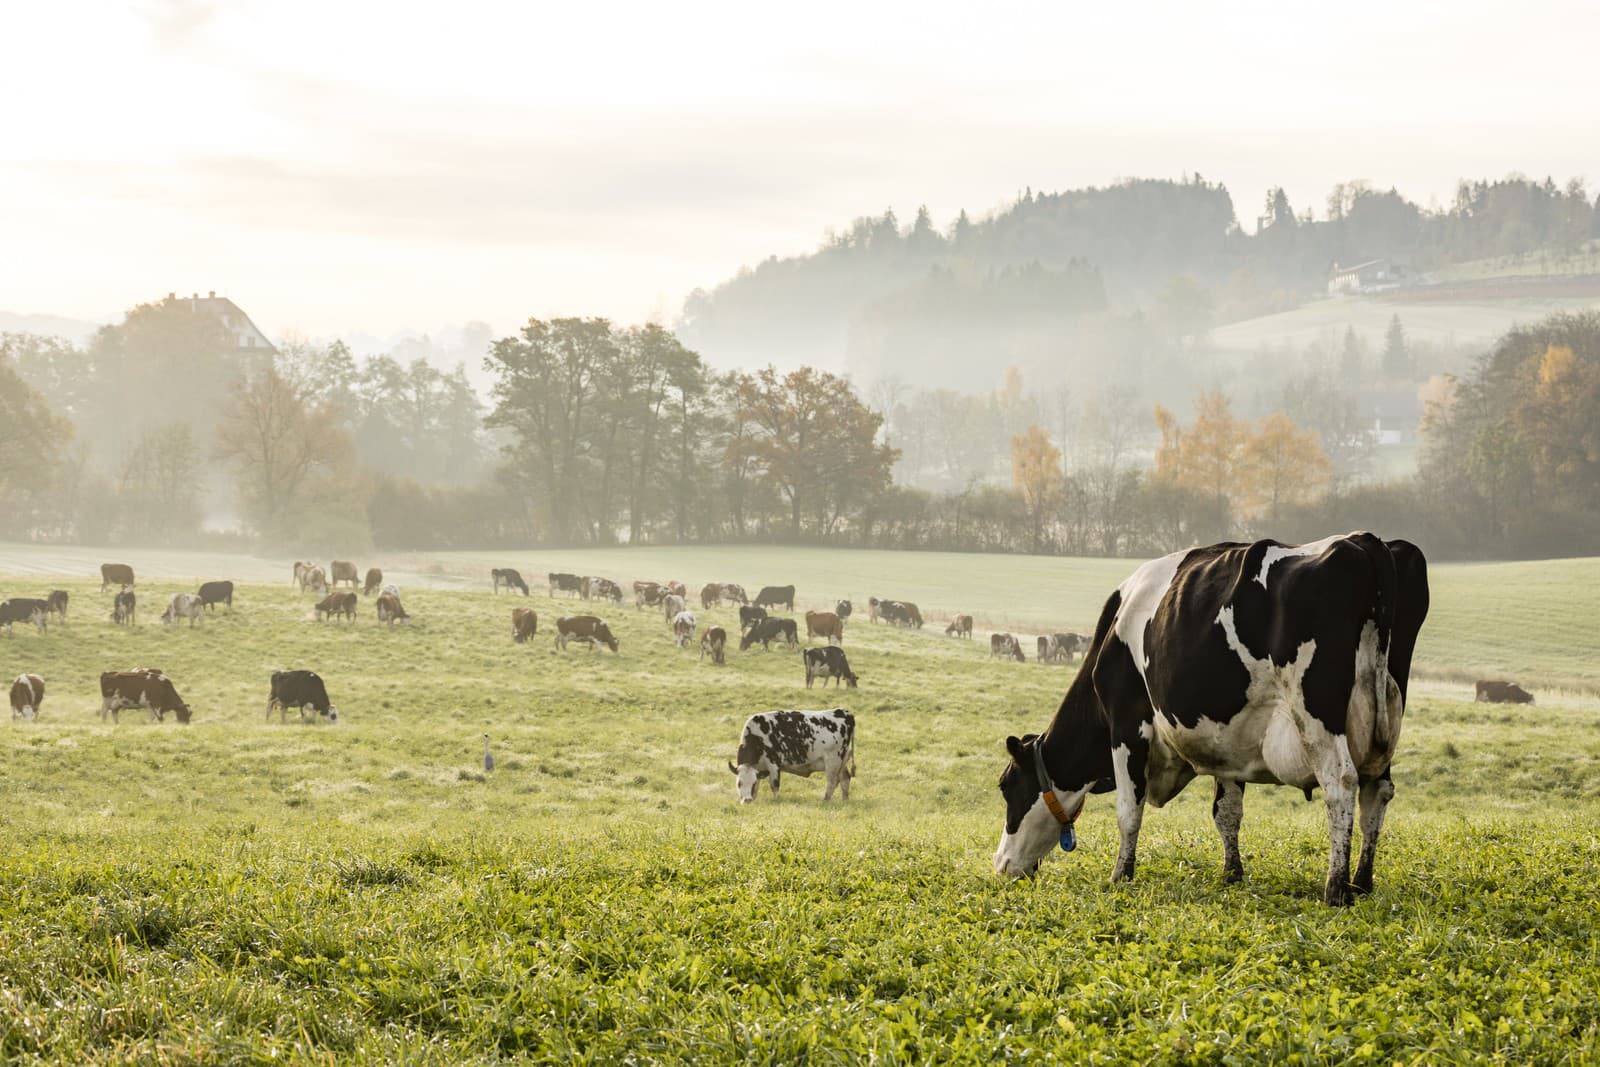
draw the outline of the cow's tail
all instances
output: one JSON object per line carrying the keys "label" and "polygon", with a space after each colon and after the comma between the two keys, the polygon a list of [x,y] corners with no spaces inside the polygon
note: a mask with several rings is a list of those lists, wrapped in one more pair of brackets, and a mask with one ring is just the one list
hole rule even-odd
{"label": "cow's tail", "polygon": [[1373,679],[1374,693],[1374,738],[1379,746],[1387,747],[1393,740],[1387,702],[1389,678],[1388,659],[1399,592],[1398,570],[1394,558],[1387,545],[1373,534],[1364,531],[1353,538],[1365,553],[1373,569],[1375,593],[1372,616],[1377,634],[1377,648]]}

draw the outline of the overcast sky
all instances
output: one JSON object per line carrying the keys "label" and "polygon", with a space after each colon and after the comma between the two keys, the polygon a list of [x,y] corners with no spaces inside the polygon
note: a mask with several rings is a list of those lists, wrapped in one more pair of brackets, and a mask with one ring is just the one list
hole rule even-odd
{"label": "overcast sky", "polygon": [[905,222],[926,202],[942,227],[962,207],[981,215],[1028,187],[1050,190],[1195,171],[1226,183],[1249,226],[1269,185],[1284,184],[1296,209],[1321,205],[1334,182],[1358,177],[1447,204],[1458,176],[1587,176],[1599,186],[1600,5],[1579,3],[1083,4],[646,4],[477,2],[419,5],[325,0],[6,3],[0,25],[0,310],[100,318],[171,290],[227,292],[271,335],[377,333],[481,319],[506,332],[530,315],[605,314],[624,322],[675,318],[685,296],[769,255],[809,251],[828,229],[892,206]]}

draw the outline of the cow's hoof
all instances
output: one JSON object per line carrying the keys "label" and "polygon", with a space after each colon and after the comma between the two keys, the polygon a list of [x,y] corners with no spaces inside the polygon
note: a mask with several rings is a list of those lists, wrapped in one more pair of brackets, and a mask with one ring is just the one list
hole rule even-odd
{"label": "cow's hoof", "polygon": [[1361,895],[1366,895],[1373,892],[1373,881],[1370,875],[1364,878],[1359,875],[1352,881],[1351,890],[1354,894]]}
{"label": "cow's hoof", "polygon": [[1349,882],[1335,884],[1331,883],[1325,886],[1324,901],[1325,905],[1338,907],[1349,906],[1354,903],[1354,893]]}
{"label": "cow's hoof", "polygon": [[1235,884],[1241,882],[1244,877],[1244,871],[1241,864],[1240,866],[1230,866],[1225,868],[1222,875],[1222,882],[1225,884]]}

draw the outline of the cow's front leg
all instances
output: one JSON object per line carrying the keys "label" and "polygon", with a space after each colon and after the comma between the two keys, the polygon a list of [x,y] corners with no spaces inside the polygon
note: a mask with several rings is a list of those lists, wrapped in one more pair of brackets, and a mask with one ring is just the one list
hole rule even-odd
{"label": "cow's front leg", "polygon": [[774,801],[778,800],[781,774],[779,770],[774,769],[771,776],[771,789]]}
{"label": "cow's front leg", "polygon": [[1353,893],[1349,875],[1350,848],[1357,797],[1358,777],[1344,735],[1333,735],[1319,764],[1318,783],[1325,793],[1330,838],[1329,865],[1324,895],[1324,903],[1337,906],[1353,903]]}
{"label": "cow's front leg", "polygon": [[1374,863],[1379,837],[1386,814],[1386,807],[1396,791],[1387,768],[1380,777],[1361,783],[1359,796],[1360,802],[1360,824],[1362,836],[1362,847],[1352,887],[1356,893],[1370,893],[1373,888]]}
{"label": "cow's front leg", "polygon": [[1239,846],[1239,834],[1242,823],[1244,783],[1220,778],[1216,782],[1212,812],[1214,823],[1222,839],[1224,854],[1223,880],[1227,883],[1238,882],[1245,876]]}
{"label": "cow's front leg", "polygon": [[1115,775],[1117,800],[1117,812],[1120,836],[1119,851],[1112,877],[1113,882],[1133,879],[1135,871],[1137,839],[1142,823],[1142,815],[1146,792],[1146,764],[1148,753],[1148,742],[1136,735],[1131,738],[1122,739],[1113,747],[1112,758]]}

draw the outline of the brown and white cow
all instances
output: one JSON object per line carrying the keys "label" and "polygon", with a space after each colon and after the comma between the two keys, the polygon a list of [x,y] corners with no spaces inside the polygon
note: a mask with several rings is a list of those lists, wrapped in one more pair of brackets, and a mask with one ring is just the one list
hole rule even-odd
{"label": "brown and white cow", "polygon": [[999,657],[1014,659],[1019,662],[1025,662],[1025,658],[1020,641],[1014,635],[1007,633],[996,633],[991,635],[991,659]]}
{"label": "brown and white cow", "polygon": [[170,625],[184,618],[188,619],[191,628],[204,619],[204,603],[198,595],[186,593],[175,593],[170,596],[168,604],[162,616],[162,623]]}
{"label": "brown and white cow", "polygon": [[302,593],[307,590],[307,579],[315,564],[309,561],[296,561],[293,565],[293,576],[291,584],[298,587]]}
{"label": "brown and white cow", "polygon": [[675,594],[664,594],[660,601],[665,620],[670,626],[679,614],[687,610],[688,606],[683,596]]}
{"label": "brown and white cow", "polygon": [[666,594],[666,590],[662,584],[653,581],[635,580],[632,585],[636,603],[636,609],[642,610],[646,606],[654,607],[660,604],[662,599]]}
{"label": "brown and white cow", "polygon": [[37,719],[45,692],[44,680],[38,674],[21,674],[15,680],[10,691],[10,701],[14,720],[19,719],[30,721]]}
{"label": "brown and white cow", "polygon": [[1503,680],[1480,680],[1475,683],[1475,701],[1482,702],[1530,704],[1535,703],[1533,695],[1514,682]]}
{"label": "brown and white cow", "polygon": [[359,602],[357,593],[347,590],[329,593],[314,608],[318,621],[343,615],[349,622],[354,622]]}
{"label": "brown and white cow", "polygon": [[179,696],[171,680],[156,668],[135,668],[126,672],[104,672],[100,677],[102,700],[101,717],[103,722],[109,715],[114,723],[119,721],[120,709],[141,707],[149,710],[153,721],[162,722],[166,712],[173,712],[180,723],[188,723],[193,715],[190,707]]}
{"label": "brown and white cow", "polygon": [[106,563],[101,565],[102,583],[102,592],[114,585],[120,587],[126,588],[135,586],[134,573],[131,566],[124,564]]}
{"label": "brown and white cow", "polygon": [[721,605],[723,589],[721,583],[706,583],[700,592],[700,597],[702,604],[702,608],[708,610],[713,607]]}
{"label": "brown and white cow", "polygon": [[665,585],[665,589],[668,594],[676,595],[687,599],[687,589],[684,583],[680,581],[669,580]]}
{"label": "brown and white cow", "polygon": [[368,569],[365,576],[362,592],[364,596],[371,596],[378,592],[383,584],[383,571],[379,568],[374,567]]}
{"label": "brown and white cow", "polygon": [[842,645],[843,641],[843,622],[836,613],[807,611],[805,617],[807,629],[807,638],[818,637]]}
{"label": "brown and white cow", "polygon": [[301,581],[301,591],[325,596],[329,590],[326,574],[322,568],[313,564],[303,573]]}
{"label": "brown and white cow", "polygon": [[535,610],[528,608],[516,608],[511,611],[512,619],[512,636],[515,643],[523,643],[535,636],[537,632],[538,616]]}
{"label": "brown and white cow", "polygon": [[382,593],[376,603],[376,615],[379,622],[392,626],[397,622],[403,625],[408,625],[409,616],[403,607],[398,594],[388,593]]}
{"label": "brown and white cow", "polygon": [[579,615],[577,616],[563,616],[557,619],[557,634],[555,640],[555,648],[565,650],[569,640],[586,641],[591,645],[591,652],[603,645],[618,654],[620,643],[610,630],[604,619],[591,615]]}
{"label": "brown and white cow", "polygon": [[707,654],[711,655],[714,665],[725,665],[725,650],[727,642],[727,634],[724,628],[717,626],[711,626],[706,628],[702,635],[700,660],[703,660]]}
{"label": "brown and white cow", "polygon": [[973,617],[969,614],[962,614],[954,617],[944,632],[948,635],[971,639],[974,625]]}
{"label": "brown and white cow", "polygon": [[686,648],[693,637],[697,624],[697,617],[692,611],[682,610],[674,618],[672,624],[675,644],[680,648]]}

